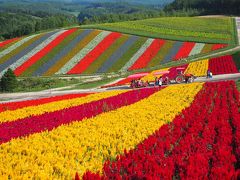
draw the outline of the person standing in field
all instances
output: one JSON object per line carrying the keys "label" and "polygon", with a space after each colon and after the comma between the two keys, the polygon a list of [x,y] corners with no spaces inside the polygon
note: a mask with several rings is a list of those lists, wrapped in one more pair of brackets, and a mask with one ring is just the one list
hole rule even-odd
{"label": "person standing in field", "polygon": [[163,82],[162,76],[161,76],[158,81],[159,88],[160,87],[162,86],[162,82]]}

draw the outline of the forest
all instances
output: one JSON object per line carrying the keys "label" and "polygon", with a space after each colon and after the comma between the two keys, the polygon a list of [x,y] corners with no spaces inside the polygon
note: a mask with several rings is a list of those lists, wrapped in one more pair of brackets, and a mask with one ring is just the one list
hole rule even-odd
{"label": "forest", "polygon": [[119,1],[115,0],[70,0],[22,0],[0,0],[0,40],[12,38],[30,34],[40,31],[76,25],[89,24],[108,23],[126,21],[138,20],[150,18],[170,16],[190,16],[214,14],[229,15],[239,15],[240,9],[240,1],[238,0],[180,0],[165,0],[161,1],[153,0],[146,1],[136,0],[123,0]]}
{"label": "forest", "polygon": [[175,0],[175,1],[165,7],[165,11],[185,10],[193,9],[197,10],[200,15],[216,15],[214,14],[221,15],[239,15],[240,13],[240,1],[238,0]]}

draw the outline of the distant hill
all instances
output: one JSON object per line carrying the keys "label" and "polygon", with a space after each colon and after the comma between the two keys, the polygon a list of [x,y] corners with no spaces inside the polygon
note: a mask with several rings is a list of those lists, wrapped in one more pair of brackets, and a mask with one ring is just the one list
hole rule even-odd
{"label": "distant hill", "polygon": [[183,10],[194,9],[198,10],[200,14],[220,14],[235,15],[239,15],[240,13],[240,1],[238,0],[194,0],[176,0],[169,5],[164,9],[168,11],[171,10]]}

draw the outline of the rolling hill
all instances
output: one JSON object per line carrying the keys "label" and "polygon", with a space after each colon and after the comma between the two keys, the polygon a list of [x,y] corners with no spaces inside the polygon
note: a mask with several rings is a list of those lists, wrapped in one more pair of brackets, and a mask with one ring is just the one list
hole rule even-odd
{"label": "rolling hill", "polygon": [[9,68],[13,69],[17,76],[46,76],[70,74],[89,74],[113,72],[121,72],[137,70],[149,67],[153,67],[161,64],[165,64],[174,61],[176,62],[185,58],[197,56],[200,54],[204,54],[229,46],[226,44],[212,44],[192,42],[187,42],[148,38],[144,37],[129,35],[116,32],[97,30],[73,28],[74,29],[59,30],[8,40],[0,43],[0,67],[1,75]]}

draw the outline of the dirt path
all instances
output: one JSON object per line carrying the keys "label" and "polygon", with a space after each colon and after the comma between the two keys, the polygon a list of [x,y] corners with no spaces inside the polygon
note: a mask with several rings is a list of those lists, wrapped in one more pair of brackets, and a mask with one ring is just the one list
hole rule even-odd
{"label": "dirt path", "polygon": [[[75,90],[64,90],[54,89],[37,92],[20,93],[16,93],[0,94],[0,99],[6,99],[6,101],[1,101],[1,103],[10,102],[14,102],[26,100],[43,98],[44,97],[48,97],[60,95],[69,94],[84,93],[97,92],[101,92],[114,90],[125,89],[130,89],[130,87],[128,86],[117,86],[119,87],[103,88],[97,88],[87,89],[81,90],[83,89]],[[218,75],[212,76],[214,77],[210,79],[206,79],[206,77],[200,77],[196,79],[196,82],[212,82],[230,80],[236,80],[240,79],[240,73],[236,73],[238,74],[232,74]]]}

